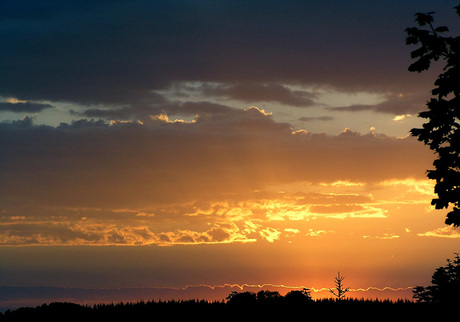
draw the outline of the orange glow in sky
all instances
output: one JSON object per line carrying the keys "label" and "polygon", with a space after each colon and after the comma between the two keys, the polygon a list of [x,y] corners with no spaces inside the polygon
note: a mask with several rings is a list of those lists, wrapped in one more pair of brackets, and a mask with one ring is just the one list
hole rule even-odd
{"label": "orange glow in sky", "polygon": [[403,30],[412,24],[414,12],[436,10],[448,24],[450,7],[437,1],[405,4],[373,1],[358,5],[354,2],[284,2],[281,9],[278,3],[242,2],[153,2],[140,0],[130,3],[73,4],[10,4],[6,19],[0,19],[0,34],[5,52],[0,61],[0,302],[0,308],[71,298],[79,301],[187,298],[224,299],[231,291],[270,289],[284,293],[292,289],[311,288],[313,297],[327,297],[339,270],[352,297],[410,299],[412,286],[429,284],[432,272],[458,251],[460,231],[443,223],[447,210],[435,210],[430,204],[434,194],[434,183],[425,177],[436,156],[408,132],[423,123],[416,115],[425,108],[436,73],[409,74],[410,49],[405,46]]}

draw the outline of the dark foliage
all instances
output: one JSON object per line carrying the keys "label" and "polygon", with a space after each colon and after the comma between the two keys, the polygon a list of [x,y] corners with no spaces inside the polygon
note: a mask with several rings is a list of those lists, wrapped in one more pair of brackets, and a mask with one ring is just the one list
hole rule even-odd
{"label": "dark foliage", "polygon": [[263,290],[257,293],[247,292],[238,293],[234,292],[230,294],[227,301],[215,302],[193,300],[181,301],[142,301],[135,303],[99,304],[92,306],[86,306],[70,303],[54,303],[46,304],[33,308],[22,308],[14,310],[9,310],[0,315],[0,321],[4,322],[29,321],[143,321],[169,320],[174,321],[196,319],[203,321],[282,321],[294,319],[306,320],[319,318],[328,320],[352,316],[354,321],[361,321],[401,318],[422,319],[431,317],[441,318],[446,311],[440,306],[434,303],[420,303],[404,300],[395,301],[385,300],[343,299],[343,300],[330,299],[312,300],[308,295],[308,291],[292,291],[283,296],[276,292]]}
{"label": "dark foliage", "polygon": [[453,260],[448,259],[446,266],[437,268],[432,276],[432,285],[428,286],[429,287],[418,286],[413,289],[414,296],[413,296],[416,301],[422,303],[427,303],[446,304],[448,305],[460,303],[460,258],[459,254],[455,254],[455,259]]}
{"label": "dark foliage", "polygon": [[[433,11],[428,13],[417,13],[415,19],[420,28],[414,27],[406,29],[407,36],[406,45],[421,45],[418,49],[411,52],[411,58],[417,60],[409,66],[409,71],[420,72],[429,69],[433,61],[444,61],[443,71],[434,83],[435,87],[432,91],[432,97],[427,103],[428,110],[419,113],[419,117],[429,120],[420,128],[411,129],[411,134],[427,145],[438,155],[433,164],[436,169],[427,171],[428,178],[436,181],[435,192],[439,198],[432,199],[432,205],[439,209],[454,207],[448,214],[445,222],[449,225],[460,226],[460,36],[454,37],[448,37],[443,35],[450,30],[446,26],[434,27]],[[455,8],[460,17],[460,5]]]}

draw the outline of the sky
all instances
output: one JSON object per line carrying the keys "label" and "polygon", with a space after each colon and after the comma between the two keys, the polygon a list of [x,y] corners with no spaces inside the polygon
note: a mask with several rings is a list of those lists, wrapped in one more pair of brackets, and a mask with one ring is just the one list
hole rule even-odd
{"label": "sky", "polygon": [[232,291],[271,289],[281,292],[308,287],[315,298],[329,297],[339,270],[352,298],[412,298],[412,286],[429,284],[434,270],[459,251],[460,231],[444,224],[446,210],[436,210],[430,205],[435,185],[425,177],[436,155],[408,133],[423,124],[416,114],[423,111],[443,62],[424,73],[408,73],[413,47],[405,45],[405,28],[415,26],[414,13],[435,11],[435,24],[447,25],[454,36],[460,27],[454,8],[458,1],[109,1],[14,1],[0,2],[0,230],[0,308],[35,305],[54,300],[68,300],[83,303],[147,299],[194,298],[222,300]]}

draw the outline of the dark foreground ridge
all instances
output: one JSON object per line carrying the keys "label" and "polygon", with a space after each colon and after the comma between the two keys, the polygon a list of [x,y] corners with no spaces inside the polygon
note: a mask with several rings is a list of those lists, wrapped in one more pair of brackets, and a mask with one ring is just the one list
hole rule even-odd
{"label": "dark foreground ridge", "polygon": [[439,304],[427,303],[420,303],[404,300],[395,301],[385,300],[347,299],[342,300],[328,299],[315,300],[295,294],[291,297],[278,295],[277,292],[262,291],[256,294],[248,292],[230,294],[226,301],[217,301],[211,302],[203,300],[142,301],[134,303],[100,304],[91,306],[65,302],[55,302],[35,307],[25,307],[14,310],[9,310],[0,315],[0,321],[59,321],[151,321],[168,319],[173,321],[194,318],[204,321],[285,321],[293,319],[310,320],[320,318],[327,321],[331,320],[349,318],[360,321],[409,318],[422,321],[447,317],[452,309]]}

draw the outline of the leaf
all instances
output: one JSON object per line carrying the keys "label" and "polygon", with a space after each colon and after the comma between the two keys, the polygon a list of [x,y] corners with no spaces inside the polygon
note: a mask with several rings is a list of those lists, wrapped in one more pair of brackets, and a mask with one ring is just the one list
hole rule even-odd
{"label": "leaf", "polygon": [[414,44],[418,44],[419,42],[419,41],[418,37],[412,36],[408,36],[406,39],[406,45]]}
{"label": "leaf", "polygon": [[429,69],[430,65],[431,62],[429,57],[427,56],[423,56],[418,60],[410,65],[408,69],[410,72],[415,71],[420,72]]}
{"label": "leaf", "polygon": [[432,200],[431,204],[438,210],[449,207],[448,206],[448,202],[446,202],[440,199],[436,198]]}
{"label": "leaf", "polygon": [[449,31],[448,27],[444,26],[439,26],[441,27],[438,27],[434,30],[439,33],[445,32],[448,32]]}
{"label": "leaf", "polygon": [[415,14],[416,18],[416,22],[421,26],[432,23],[434,20],[435,19],[431,16],[436,12],[430,12],[425,14],[423,13],[417,13]]}
{"label": "leaf", "polygon": [[446,225],[454,225],[454,227],[459,227],[460,225],[460,209],[454,207],[454,209],[450,212],[447,214],[445,222]]}
{"label": "leaf", "polygon": [[411,52],[411,58],[415,58],[424,56],[428,51],[428,48],[424,46],[421,47]]}
{"label": "leaf", "polygon": [[[433,163],[435,170],[427,170],[427,178],[437,181],[434,191],[438,198],[432,199],[432,204],[437,209],[449,208],[454,206],[452,211],[447,214],[446,224],[460,226],[460,83],[460,36],[454,37],[445,37],[438,35],[450,31],[446,26],[433,27],[433,12],[415,14],[417,23],[421,26],[429,25],[429,28],[419,29],[415,27],[406,29],[406,44],[411,45],[418,44],[422,45],[411,53],[411,58],[416,60],[408,67],[409,71],[423,72],[431,67],[431,62],[440,61],[444,62],[443,71],[434,82],[435,87],[431,90],[432,97],[427,103],[427,110],[419,113],[419,117],[428,120],[419,128],[411,129],[410,134],[428,146],[437,156]],[[454,8],[460,16],[460,5]]]}
{"label": "leaf", "polygon": [[430,118],[431,116],[431,112],[429,111],[425,111],[421,112],[417,115],[421,118]]}

